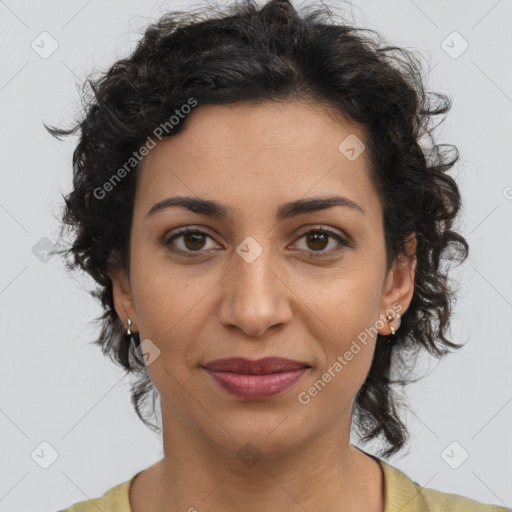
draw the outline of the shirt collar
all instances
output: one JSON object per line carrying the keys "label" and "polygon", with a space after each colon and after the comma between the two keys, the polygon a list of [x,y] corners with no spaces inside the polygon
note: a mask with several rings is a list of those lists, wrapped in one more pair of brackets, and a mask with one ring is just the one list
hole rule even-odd
{"label": "shirt collar", "polygon": [[[428,508],[421,493],[421,487],[400,470],[395,467],[390,465],[383,460],[375,456],[360,450],[368,456],[377,461],[382,469],[384,478],[385,500],[385,507],[384,512],[428,512]],[[140,471],[133,476],[130,480],[113,488],[103,496],[104,504],[107,510],[111,510],[117,512],[131,512],[129,500],[129,489],[132,482],[142,471]]]}

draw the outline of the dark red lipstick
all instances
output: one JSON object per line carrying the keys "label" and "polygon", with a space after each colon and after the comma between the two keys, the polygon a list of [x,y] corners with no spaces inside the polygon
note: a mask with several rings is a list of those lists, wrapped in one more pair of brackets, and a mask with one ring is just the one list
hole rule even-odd
{"label": "dark red lipstick", "polygon": [[311,367],[305,363],[279,357],[267,357],[256,361],[238,357],[232,357],[213,361],[202,365],[222,389],[238,397],[248,399],[263,399],[278,395],[293,386],[304,374]]}

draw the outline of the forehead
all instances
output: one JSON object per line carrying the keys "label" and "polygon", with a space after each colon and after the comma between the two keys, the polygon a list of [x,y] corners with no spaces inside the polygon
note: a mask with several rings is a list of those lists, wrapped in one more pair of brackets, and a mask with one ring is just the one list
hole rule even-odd
{"label": "forehead", "polygon": [[184,195],[211,198],[229,205],[259,208],[267,208],[269,203],[296,199],[310,195],[319,196],[340,193],[370,210],[377,197],[368,169],[368,159],[364,145],[365,136],[362,128],[343,119],[331,106],[303,101],[288,101],[280,103],[268,102],[256,104],[209,105],[196,107],[186,118],[183,131],[177,135],[162,139],[144,158],[137,187],[136,209],[148,210],[154,203],[173,195]]}
{"label": "forehead", "polygon": [[239,103],[224,105],[207,105],[197,107],[181,122],[185,123],[185,128],[179,135],[164,139],[158,146],[173,145],[177,150],[179,146],[196,145],[198,149],[218,153],[255,148],[274,149],[282,149],[286,146],[299,150],[321,148],[328,149],[330,153],[334,150],[338,151],[339,139],[351,135],[356,136],[362,141],[365,137],[362,128],[344,118],[331,105],[303,100],[290,100],[282,102]]}

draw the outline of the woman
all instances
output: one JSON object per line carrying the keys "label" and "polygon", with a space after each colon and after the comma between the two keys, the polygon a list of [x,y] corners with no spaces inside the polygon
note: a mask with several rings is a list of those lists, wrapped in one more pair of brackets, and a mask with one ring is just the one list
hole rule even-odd
{"label": "woman", "polygon": [[507,510],[421,486],[381,459],[349,444],[353,423],[364,441],[381,438],[384,457],[397,452],[406,444],[408,431],[398,416],[393,384],[402,382],[397,366],[404,366],[405,355],[425,350],[439,357],[460,346],[447,339],[452,293],[443,264],[468,257],[467,241],[452,229],[462,203],[456,182],[446,173],[458,159],[434,143],[428,121],[451,108],[446,95],[425,93],[417,59],[401,49],[386,47],[354,27],[332,21],[324,8],[314,7],[299,15],[288,1],[274,0],[260,8],[250,1],[223,11],[204,10],[202,14],[170,13],[148,29],[131,57],[119,61],[93,85],[94,94],[83,120],[69,130],[48,129],[57,136],[81,131],[74,157],[74,188],[66,198],[63,223],[74,232],[69,269],[80,267],[100,284],[98,296],[105,311],[98,344],[113,360],[138,377],[132,395],[137,414],[148,426],[158,430],[142,409],[159,392],[164,458],[98,498],[71,506],[67,511],[230,511],[346,511],[391,512]]}

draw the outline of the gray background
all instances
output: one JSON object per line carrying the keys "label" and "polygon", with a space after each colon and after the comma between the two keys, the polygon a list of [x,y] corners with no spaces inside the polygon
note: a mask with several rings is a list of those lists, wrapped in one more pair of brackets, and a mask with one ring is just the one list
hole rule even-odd
{"label": "gray background", "polygon": [[[0,359],[0,511],[56,511],[77,501],[95,497],[161,458],[160,439],[141,424],[130,406],[128,380],[89,343],[97,330],[91,322],[102,310],[85,291],[93,282],[82,276],[67,274],[57,256],[45,261],[34,254],[57,236],[60,192],[69,190],[74,139],[59,143],[45,131],[42,122],[62,126],[80,111],[76,86],[92,68],[103,69],[130,52],[145,26],[168,8],[198,4],[172,2],[75,0],[47,2],[0,0],[1,73],[0,78],[1,175],[0,206],[2,245],[0,272],[0,307],[3,355]],[[510,320],[512,316],[511,228],[512,220],[512,175],[510,162],[512,97],[512,73],[510,63],[512,1],[475,1],[357,1],[352,13],[358,25],[379,30],[390,42],[419,51],[430,66],[429,89],[449,94],[454,103],[437,141],[457,144],[462,156],[455,171],[465,201],[460,229],[470,243],[471,257],[454,275],[460,283],[459,301],[454,312],[453,339],[459,343],[468,340],[466,347],[440,362],[425,358],[418,371],[429,376],[409,388],[410,411],[404,417],[413,437],[409,449],[387,460],[422,485],[484,501],[512,507],[512,393]],[[33,40],[43,52],[40,33],[46,30],[58,44],[56,51],[45,59],[30,46]],[[39,465],[50,462],[51,450],[41,442],[48,442],[59,456],[46,470]],[[470,46],[456,58],[464,42],[451,34],[456,30]],[[470,456],[456,469],[449,466],[461,461],[464,449]],[[44,51],[51,49],[49,38],[44,40]],[[370,452],[377,446],[360,446]]]}

